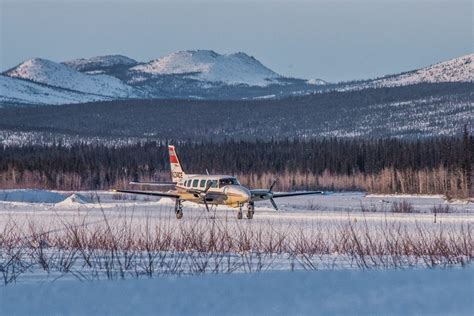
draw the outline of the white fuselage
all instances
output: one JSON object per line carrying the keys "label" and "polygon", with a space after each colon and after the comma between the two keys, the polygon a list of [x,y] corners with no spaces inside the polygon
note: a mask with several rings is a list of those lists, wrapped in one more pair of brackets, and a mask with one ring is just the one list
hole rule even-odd
{"label": "white fuselage", "polygon": [[208,187],[206,196],[209,204],[222,205],[237,207],[249,202],[251,198],[251,193],[247,188],[241,185],[235,177],[223,175],[186,175],[176,183],[176,190],[183,195],[183,200],[188,200],[201,203],[200,194],[204,193]]}

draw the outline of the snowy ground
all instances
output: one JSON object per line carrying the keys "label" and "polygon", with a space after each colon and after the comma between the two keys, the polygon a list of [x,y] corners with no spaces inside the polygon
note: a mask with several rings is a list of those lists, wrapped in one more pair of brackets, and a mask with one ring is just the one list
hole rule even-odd
{"label": "snowy ground", "polygon": [[[66,192],[35,190],[2,190],[0,194],[0,240],[13,229],[25,242],[18,253],[32,262],[43,256],[47,264],[28,267],[7,286],[0,285],[0,314],[30,314],[40,311],[49,314],[151,314],[282,314],[444,314],[468,315],[472,310],[473,268],[467,255],[449,257],[409,256],[375,255],[365,262],[363,257],[337,253],[332,247],[343,238],[349,227],[362,235],[369,233],[383,244],[384,234],[402,232],[394,238],[409,237],[415,248],[419,237],[434,245],[441,235],[448,248],[461,241],[472,243],[468,236],[474,222],[474,207],[472,202],[459,201],[447,204],[441,196],[392,196],[370,195],[356,192],[277,199],[280,211],[275,211],[269,203],[257,203],[254,220],[236,220],[236,210],[222,207],[208,214],[204,207],[184,203],[184,219],[175,220],[173,200],[110,193],[102,191]],[[199,237],[188,246],[166,246],[165,251],[151,252],[156,269],[148,275],[149,252],[131,247],[124,251],[81,249],[98,261],[91,266],[87,266],[85,257],[65,246],[61,248],[42,246],[42,233],[69,239],[75,227],[83,228],[86,233],[81,242],[85,243],[109,236],[100,232],[110,230],[110,236],[122,236],[122,229],[130,230],[120,242],[119,248],[126,244],[128,236],[135,239],[147,237],[146,231],[167,236],[179,243],[187,240],[180,235],[192,233]],[[200,253],[201,242],[208,242],[208,230],[215,227],[216,234],[229,233],[240,236],[234,243],[250,238],[249,251]],[[300,236],[308,241],[323,242],[318,249],[333,249],[321,254],[290,254],[286,251],[261,251],[260,247],[268,245],[268,239],[285,236],[297,243]],[[404,214],[391,212],[391,204],[402,201],[412,203],[414,213]],[[449,207],[449,213],[432,214],[432,207]],[[0,265],[8,253],[0,251]],[[468,265],[460,264],[459,258],[467,258]],[[129,264],[122,276],[122,264]],[[65,270],[70,256],[75,256]],[[255,240],[260,238],[264,241],[258,244]],[[115,280],[104,283],[97,280]],[[362,208],[375,211],[362,212]],[[32,230],[39,234],[31,235]]]}
{"label": "snowy ground", "polygon": [[[280,211],[276,213],[269,202],[257,202],[257,213],[271,212],[280,214],[287,213],[309,212],[314,213],[319,211],[354,212],[360,212],[362,206],[369,209],[374,207],[378,210],[390,212],[390,207],[393,202],[407,201],[413,205],[416,213],[430,213],[433,206],[448,205],[453,213],[474,213],[474,202],[465,200],[447,202],[442,195],[391,195],[369,194],[358,192],[328,193],[322,195],[302,196],[276,199]],[[79,191],[75,192],[63,191],[52,191],[29,189],[12,190],[0,190],[0,202],[5,208],[14,207],[22,202],[25,206],[46,208],[54,206],[58,208],[55,204],[65,199],[75,193],[86,197],[87,202],[70,205],[79,206],[97,207],[99,200],[104,208],[120,205],[174,205],[174,201],[167,199],[162,199],[145,196],[119,194],[107,191]],[[192,209],[202,209],[203,207],[188,203],[187,208]],[[230,210],[219,205],[219,211]]]}
{"label": "snowy ground", "polygon": [[361,271],[355,270],[311,272],[278,272],[240,275],[236,274],[200,277],[192,276],[104,282],[82,282],[60,281],[53,283],[30,283],[0,288],[0,314],[7,315],[68,314],[85,315],[148,315],[152,314],[167,315],[472,315],[474,304],[472,298],[474,279],[474,269],[420,270],[404,270]]}
{"label": "snowy ground", "polygon": [[[433,207],[448,207],[450,212],[436,214],[436,222],[457,223],[472,223],[474,219],[474,203],[465,201],[446,202],[442,196],[368,195],[357,192],[351,192],[275,199],[280,210],[275,211],[269,202],[258,202],[252,225],[269,223],[278,225],[293,224],[297,226],[308,226],[317,222],[336,223],[349,220],[374,222],[434,223],[435,217],[432,211]],[[0,231],[7,218],[17,219],[20,224],[30,222],[62,225],[63,220],[87,217],[88,222],[100,221],[106,213],[109,220],[133,215],[136,220],[141,219],[161,220],[165,218],[174,218],[174,201],[170,199],[138,196],[99,191],[70,192],[35,190],[0,190]],[[204,206],[185,202],[183,222],[204,218],[233,220],[236,216],[236,209],[220,206],[216,209],[212,207],[210,215],[206,212]],[[404,201],[409,202],[413,207],[413,214],[391,213],[392,205]],[[362,209],[370,210],[362,213]]]}
{"label": "snowy ground", "polygon": [[[14,221],[17,227],[25,229],[33,224],[46,227],[50,230],[55,229],[63,229],[65,223],[87,225],[104,222],[104,216],[112,223],[119,223],[130,218],[129,222],[138,229],[145,223],[161,223],[165,220],[174,225],[190,224],[200,221],[220,220],[231,226],[252,225],[252,227],[264,227],[268,226],[295,231],[303,229],[311,232],[317,226],[338,227],[341,223],[350,222],[368,223],[374,227],[385,225],[389,223],[402,224],[408,227],[414,227],[422,224],[435,230],[442,224],[455,227],[474,223],[474,203],[463,201],[448,203],[440,196],[401,196],[367,195],[358,192],[284,198],[276,199],[279,210],[274,210],[269,202],[257,202],[254,220],[236,221],[236,209],[220,206],[216,209],[212,207],[210,213],[206,213],[205,206],[184,202],[184,218],[178,222],[174,217],[174,201],[170,199],[138,196],[101,191],[67,192],[36,190],[0,190],[0,232],[9,221]],[[413,208],[413,213],[393,213],[390,206],[403,201],[409,202]],[[448,207],[448,213],[433,214],[433,207]],[[370,210],[362,213],[362,209]]]}

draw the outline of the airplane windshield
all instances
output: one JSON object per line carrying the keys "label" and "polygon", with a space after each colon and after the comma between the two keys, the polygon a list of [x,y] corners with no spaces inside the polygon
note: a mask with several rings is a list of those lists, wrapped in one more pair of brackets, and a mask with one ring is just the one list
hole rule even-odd
{"label": "airplane windshield", "polygon": [[220,187],[228,185],[239,185],[239,183],[236,178],[224,178],[219,180],[219,185]]}

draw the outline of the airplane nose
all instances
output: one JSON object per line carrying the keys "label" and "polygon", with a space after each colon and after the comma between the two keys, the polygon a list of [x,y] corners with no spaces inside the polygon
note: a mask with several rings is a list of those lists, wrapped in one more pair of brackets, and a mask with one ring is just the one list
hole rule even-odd
{"label": "airplane nose", "polygon": [[232,194],[236,201],[241,203],[245,203],[249,201],[251,197],[251,194],[249,190],[243,187],[229,187],[227,191],[228,193]]}
{"label": "airplane nose", "polygon": [[251,194],[249,190],[245,188],[239,188],[241,196],[242,196],[243,202],[248,202],[250,200],[251,196]]}

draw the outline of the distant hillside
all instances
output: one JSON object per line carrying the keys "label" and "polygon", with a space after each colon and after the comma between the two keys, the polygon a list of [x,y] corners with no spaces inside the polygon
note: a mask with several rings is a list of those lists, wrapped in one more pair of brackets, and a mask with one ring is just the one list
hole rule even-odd
{"label": "distant hillside", "polygon": [[21,132],[41,133],[43,142],[48,138],[44,135],[65,135],[82,138],[110,137],[114,138],[198,140],[209,139],[220,141],[226,138],[247,139],[264,139],[294,137],[302,138],[323,137],[399,137],[412,138],[455,135],[460,134],[465,123],[472,129],[474,120],[473,83],[440,83],[339,92],[335,91],[305,96],[282,99],[240,100],[135,100],[113,101],[61,106],[13,107],[0,108],[0,129],[4,143],[10,142],[12,137],[21,142]]}
{"label": "distant hillside", "polygon": [[3,106],[23,104],[53,104],[51,105],[87,102],[102,100],[110,100],[113,98],[110,97],[94,95],[80,92],[37,83],[29,80],[24,80],[13,77],[9,77],[0,75],[0,107]]}
{"label": "distant hillside", "polygon": [[442,62],[420,69],[394,75],[390,75],[377,79],[364,81],[346,85],[343,89],[345,90],[350,89],[373,88],[382,87],[392,87],[417,84],[422,83],[462,82],[474,82],[474,54],[470,54]]}

